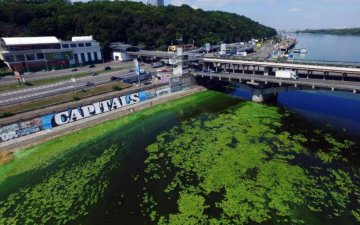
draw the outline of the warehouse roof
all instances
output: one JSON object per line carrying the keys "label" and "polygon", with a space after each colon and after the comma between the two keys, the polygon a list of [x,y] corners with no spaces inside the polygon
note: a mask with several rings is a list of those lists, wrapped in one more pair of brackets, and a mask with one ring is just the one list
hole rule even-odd
{"label": "warehouse roof", "polygon": [[7,37],[2,38],[2,39],[6,45],[10,46],[17,45],[22,45],[41,44],[56,44],[61,42],[54,36],[47,36],[45,37]]}
{"label": "warehouse roof", "polygon": [[72,41],[92,41],[93,40],[93,36],[91,35],[89,36],[76,36],[72,37]]}

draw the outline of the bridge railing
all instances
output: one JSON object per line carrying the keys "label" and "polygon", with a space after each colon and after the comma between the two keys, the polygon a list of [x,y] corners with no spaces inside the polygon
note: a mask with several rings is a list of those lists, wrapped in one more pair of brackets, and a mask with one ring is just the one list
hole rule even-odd
{"label": "bridge railing", "polygon": [[309,65],[328,66],[339,67],[356,68],[360,68],[360,62],[342,61],[336,61],[316,60],[302,60],[288,61],[283,59],[283,60],[279,59],[279,60],[266,59],[261,57],[244,57],[233,55],[222,55],[214,54],[213,56],[208,58],[226,59],[237,60],[249,61],[266,62],[280,63],[295,64],[304,64]]}

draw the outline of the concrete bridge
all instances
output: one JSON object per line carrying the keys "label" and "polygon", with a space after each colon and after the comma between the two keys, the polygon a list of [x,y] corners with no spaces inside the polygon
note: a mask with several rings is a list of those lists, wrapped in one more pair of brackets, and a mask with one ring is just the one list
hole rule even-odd
{"label": "concrete bridge", "polygon": [[329,80],[305,78],[300,78],[296,80],[292,79],[277,78],[274,76],[269,76],[249,74],[235,73],[213,73],[197,71],[193,71],[192,73],[195,77],[199,77],[212,79],[216,79],[226,81],[230,83],[236,83],[244,88],[248,90],[252,93],[252,100],[255,102],[263,102],[273,97],[277,97],[277,93],[292,90],[306,90],[325,89],[335,91],[349,91],[355,94],[360,92],[360,82],[344,81]]}
{"label": "concrete bridge", "polygon": [[[154,51],[140,50],[141,51],[131,52],[127,52],[127,54],[133,57],[141,58],[146,59],[151,62],[151,59],[159,59],[176,60],[178,56],[177,57],[177,53],[173,52],[158,51]],[[203,54],[198,53],[194,52],[184,52],[183,55],[184,59],[182,59],[184,62],[189,63],[194,62],[198,62],[203,60]]]}
{"label": "concrete bridge", "polygon": [[263,61],[241,60],[228,59],[216,58],[204,58],[204,62],[205,66],[211,66],[211,62],[214,68],[224,66],[234,70],[237,69],[249,70],[252,69],[254,74],[259,68],[263,68],[265,75],[267,75],[273,72],[273,69],[288,69],[296,71],[306,71],[309,75],[315,72],[321,72],[325,75],[329,75],[329,73],[336,73],[340,74],[344,76],[351,74],[352,75],[360,75],[360,68],[356,67],[352,67],[339,65],[334,66],[314,64],[296,63],[281,63],[269,61]]}

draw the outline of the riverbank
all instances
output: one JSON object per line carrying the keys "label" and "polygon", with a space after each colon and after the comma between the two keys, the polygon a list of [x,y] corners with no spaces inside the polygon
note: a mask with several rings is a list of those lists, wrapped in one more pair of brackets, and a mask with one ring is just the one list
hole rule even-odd
{"label": "riverbank", "polygon": [[160,104],[186,96],[205,90],[205,88],[199,86],[195,86],[195,87],[182,91],[159,97],[153,100],[145,102],[140,103],[135,106],[128,106],[117,110],[78,121],[54,128],[50,130],[46,130],[41,132],[26,136],[12,140],[6,142],[0,143],[0,151],[14,152],[21,149],[28,148],[52,139],[57,137],[78,131],[85,128],[100,124],[104,122],[131,114],[136,111],[140,111]]}
{"label": "riverbank", "polygon": [[[219,91],[205,91],[182,98],[142,110],[129,111],[128,115],[58,137],[23,151],[14,151],[14,161],[0,167],[0,224],[9,224],[11,220],[22,225],[31,220],[33,224],[66,224],[109,225],[121,223],[134,225],[160,223],[177,224],[178,218],[184,223],[196,220],[197,224],[206,224],[212,221],[227,224],[254,224],[266,221],[269,225],[281,223],[318,225],[325,224],[355,225],[360,211],[356,202],[359,184],[357,150],[360,143],[343,131],[344,137],[314,126],[312,121],[306,121],[278,106],[248,102]],[[245,221],[236,221],[241,216]]]}

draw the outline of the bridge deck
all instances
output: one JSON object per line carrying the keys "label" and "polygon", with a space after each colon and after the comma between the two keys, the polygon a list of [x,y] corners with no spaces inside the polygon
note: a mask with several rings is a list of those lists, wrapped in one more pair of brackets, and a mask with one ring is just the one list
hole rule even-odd
{"label": "bridge deck", "polygon": [[172,58],[176,57],[176,53],[171,52],[157,51],[152,51],[140,50],[142,51],[131,52],[127,52],[129,55],[136,56],[152,57],[165,58]]}
{"label": "bridge deck", "polygon": [[207,77],[212,78],[219,78],[225,80],[245,80],[262,82],[275,83],[281,85],[286,84],[302,86],[308,86],[314,88],[322,88],[352,91],[359,93],[360,91],[360,82],[338,81],[330,80],[314,79],[300,78],[296,80],[292,79],[277,78],[273,76],[255,75],[251,74],[247,74],[231,73],[232,74],[216,73],[193,72],[194,77],[195,76]]}
{"label": "bridge deck", "polygon": [[204,58],[204,62],[220,63],[238,65],[254,66],[267,67],[280,68],[289,69],[302,70],[319,71],[326,72],[343,73],[347,73],[360,75],[360,68],[343,67],[337,66],[328,66],[316,65],[302,64],[280,63],[264,61],[258,61],[236,60],[226,59],[208,58]]}

